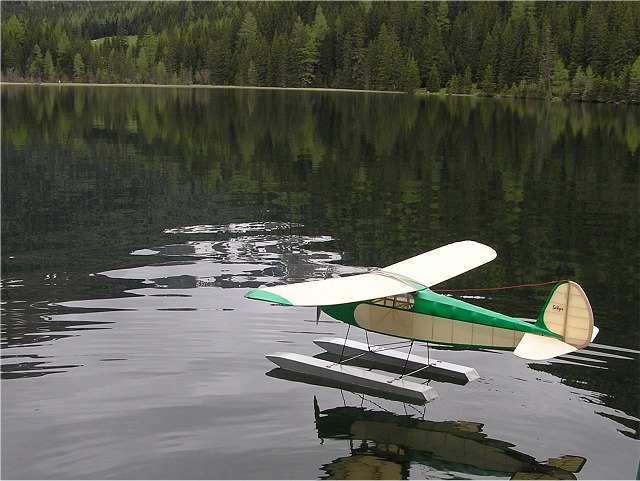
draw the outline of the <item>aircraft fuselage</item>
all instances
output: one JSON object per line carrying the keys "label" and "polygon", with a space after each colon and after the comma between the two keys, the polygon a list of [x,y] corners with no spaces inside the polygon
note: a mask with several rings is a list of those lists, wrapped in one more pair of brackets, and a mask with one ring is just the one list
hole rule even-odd
{"label": "aircraft fuselage", "polygon": [[525,332],[557,338],[562,337],[543,327],[471,304],[464,301],[436,293],[426,288],[412,293],[376,299],[368,301],[343,304],[322,307],[322,311],[338,320],[370,331],[413,340],[472,347],[481,347],[513,350],[518,344]]}

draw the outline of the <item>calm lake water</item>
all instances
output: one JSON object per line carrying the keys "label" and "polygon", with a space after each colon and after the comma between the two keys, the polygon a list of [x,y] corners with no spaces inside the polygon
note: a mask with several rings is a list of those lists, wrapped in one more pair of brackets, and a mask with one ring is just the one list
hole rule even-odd
{"label": "calm lake water", "polygon": [[[560,479],[625,479],[637,477],[639,461],[640,308],[639,209],[640,108],[636,107],[359,93],[169,88],[26,87],[2,86],[2,441],[1,474],[4,479],[184,479],[505,478],[543,474]],[[323,315],[317,323],[314,308],[287,308],[246,300],[242,295],[255,286],[364,272],[464,238],[489,244],[499,253],[496,261],[435,287],[467,290],[454,296],[518,317],[535,319],[551,286],[483,292],[469,289],[546,282],[567,277],[578,281],[590,297],[600,335],[588,349],[550,361],[528,363],[510,353],[430,349],[432,357],[474,367],[482,377],[465,385],[431,381],[440,397],[423,407],[284,377],[264,356],[279,350],[316,355],[315,338],[346,335],[346,326]],[[364,341],[364,333],[351,330],[350,338]],[[425,345],[411,352],[426,356]]]}

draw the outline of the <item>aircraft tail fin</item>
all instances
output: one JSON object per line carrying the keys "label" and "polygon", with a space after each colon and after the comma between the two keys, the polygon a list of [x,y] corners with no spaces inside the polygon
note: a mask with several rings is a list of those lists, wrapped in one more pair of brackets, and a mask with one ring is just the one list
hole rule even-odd
{"label": "aircraft tail fin", "polygon": [[546,302],[537,320],[536,325],[560,336],[560,339],[526,333],[514,351],[516,355],[527,359],[538,360],[547,359],[564,354],[586,347],[597,335],[598,329],[594,325],[593,313],[588,299],[582,288],[576,283],[572,281],[564,281],[556,284]]}

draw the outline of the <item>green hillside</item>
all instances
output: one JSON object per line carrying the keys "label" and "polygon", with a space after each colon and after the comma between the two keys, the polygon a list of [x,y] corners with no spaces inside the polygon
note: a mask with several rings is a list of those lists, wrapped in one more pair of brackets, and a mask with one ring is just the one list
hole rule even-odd
{"label": "green hillside", "polygon": [[188,84],[362,89],[464,93],[632,103],[640,103],[640,9],[636,2],[178,2],[2,2],[2,81]]}

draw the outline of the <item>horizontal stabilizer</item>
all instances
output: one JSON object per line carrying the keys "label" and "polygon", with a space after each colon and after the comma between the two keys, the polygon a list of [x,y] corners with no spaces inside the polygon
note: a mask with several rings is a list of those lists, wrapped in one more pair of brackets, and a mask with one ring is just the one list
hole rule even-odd
{"label": "horizontal stabilizer", "polygon": [[[573,346],[558,339],[529,333],[525,333],[520,342],[515,349],[514,354],[519,357],[530,360],[544,360],[573,352],[579,348]],[[598,333],[598,328],[593,325],[592,341]]]}
{"label": "horizontal stabilizer", "polygon": [[538,335],[529,333],[525,333],[519,344],[514,351],[515,355],[522,358],[532,360],[544,360],[572,352],[577,350],[577,348],[558,339]]}

